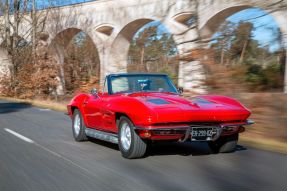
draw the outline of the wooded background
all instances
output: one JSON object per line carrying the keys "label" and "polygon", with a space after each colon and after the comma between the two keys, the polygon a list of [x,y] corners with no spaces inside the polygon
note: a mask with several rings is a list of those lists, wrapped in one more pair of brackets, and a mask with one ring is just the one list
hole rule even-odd
{"label": "wooded background", "polygon": [[[5,20],[0,25],[0,35],[4,40],[0,47],[7,51],[12,63],[9,69],[9,74],[0,79],[1,95],[23,98],[36,98],[63,99],[68,98],[81,91],[87,91],[91,88],[99,85],[100,63],[96,47],[90,37],[82,31],[76,34],[69,44],[65,51],[64,66],[64,95],[58,96],[57,91],[59,80],[60,70],[57,62],[50,51],[46,41],[49,35],[43,33],[46,22],[46,16],[51,8],[55,6],[55,1],[45,1],[41,8],[47,8],[45,12],[39,10],[39,1],[29,0],[0,1],[0,10]],[[275,51],[270,51],[268,45],[263,47],[253,38],[252,33],[256,29],[250,21],[235,23],[226,20],[220,27],[213,39],[208,42],[208,48],[200,48],[190,51],[184,61],[199,60],[204,66],[207,77],[205,83],[210,93],[231,92],[282,92],[284,80],[285,60],[285,48],[282,42],[282,36],[278,27],[273,29],[274,39],[281,46]],[[128,72],[144,72],[167,73],[177,86],[179,62],[183,61],[177,50],[173,37],[167,30],[163,32],[159,22],[155,25],[148,25],[140,30],[134,37],[129,50],[128,63]],[[27,22],[27,16],[31,24],[31,28],[25,36],[19,35],[19,25],[23,22]],[[197,25],[196,15],[187,21],[187,25],[193,27]],[[270,12],[278,8],[274,3],[274,9],[268,7]],[[201,41],[200,37],[197,41]]]}

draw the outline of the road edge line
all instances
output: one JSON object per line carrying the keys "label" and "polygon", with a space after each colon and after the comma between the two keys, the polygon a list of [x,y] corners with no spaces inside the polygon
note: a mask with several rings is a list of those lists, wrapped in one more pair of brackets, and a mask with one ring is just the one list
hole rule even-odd
{"label": "road edge line", "polygon": [[19,138],[20,139],[29,143],[34,143],[34,141],[16,132],[10,129],[6,128],[4,128],[5,131]]}

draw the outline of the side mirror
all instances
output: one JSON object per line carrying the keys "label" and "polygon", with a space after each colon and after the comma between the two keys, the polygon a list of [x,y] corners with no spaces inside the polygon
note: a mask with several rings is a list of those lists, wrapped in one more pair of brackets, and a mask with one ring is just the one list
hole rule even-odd
{"label": "side mirror", "polygon": [[97,89],[96,88],[92,88],[90,92],[92,95],[97,95],[98,93]]}
{"label": "side mirror", "polygon": [[179,94],[182,94],[184,90],[183,91],[183,87],[178,87],[178,90]]}

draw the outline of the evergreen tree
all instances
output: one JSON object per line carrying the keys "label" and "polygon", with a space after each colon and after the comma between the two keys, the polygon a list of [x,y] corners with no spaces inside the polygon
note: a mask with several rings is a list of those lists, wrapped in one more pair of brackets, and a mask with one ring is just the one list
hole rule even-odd
{"label": "evergreen tree", "polygon": [[158,29],[159,25],[145,28],[132,40],[131,45],[129,51],[129,60],[128,71],[133,72],[154,72],[165,73],[169,74],[172,78],[177,78],[178,68],[178,62],[175,58],[177,51],[176,46],[172,38],[172,36],[167,33],[158,34]]}

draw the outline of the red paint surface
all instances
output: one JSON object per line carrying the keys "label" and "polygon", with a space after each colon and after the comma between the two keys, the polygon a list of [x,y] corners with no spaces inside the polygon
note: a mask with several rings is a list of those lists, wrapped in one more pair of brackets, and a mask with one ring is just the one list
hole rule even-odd
{"label": "red paint surface", "polygon": [[[166,127],[172,128],[182,125],[187,125],[194,122],[208,122],[222,123],[238,121],[245,121],[250,115],[250,111],[237,101],[231,98],[222,96],[200,96],[194,97],[188,100],[178,95],[170,93],[155,93],[139,92],[141,93],[125,94],[115,94],[111,95],[99,93],[98,96],[87,94],[81,94],[75,97],[67,106],[69,115],[72,116],[73,108],[78,108],[82,114],[87,127],[117,133],[116,115],[125,115],[129,117],[136,127],[155,129]],[[168,102],[168,104],[155,104],[148,101],[151,99],[159,99]],[[160,139],[164,138],[165,135],[161,135]],[[171,137],[166,135],[166,138]],[[178,135],[174,136],[178,138]]]}

